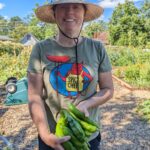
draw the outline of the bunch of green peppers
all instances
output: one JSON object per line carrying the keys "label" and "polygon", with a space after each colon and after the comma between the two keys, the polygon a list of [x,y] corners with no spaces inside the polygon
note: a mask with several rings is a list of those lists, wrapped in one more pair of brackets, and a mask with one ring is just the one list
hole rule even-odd
{"label": "bunch of green peppers", "polygon": [[90,147],[88,142],[88,138],[95,132],[99,130],[99,126],[93,121],[88,118],[90,117],[86,117],[84,113],[78,110],[73,104],[69,104],[68,107],[68,109],[62,109],[60,112],[60,117],[58,121],[56,126],[56,130],[55,134],[59,137],[61,137],[69,135],[71,138],[69,141],[65,142],[62,144],[65,150],[90,150]]}

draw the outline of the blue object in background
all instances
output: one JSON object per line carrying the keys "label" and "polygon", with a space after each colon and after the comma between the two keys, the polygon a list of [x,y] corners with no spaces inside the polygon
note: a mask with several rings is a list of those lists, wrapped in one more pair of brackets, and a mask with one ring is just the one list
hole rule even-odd
{"label": "blue object in background", "polygon": [[16,89],[15,91],[10,93],[9,90],[7,95],[6,98],[6,99],[4,103],[4,104],[8,106],[13,105],[25,104],[28,103],[28,85],[27,78],[25,77],[23,78],[20,80],[19,80],[15,83],[13,83]]}

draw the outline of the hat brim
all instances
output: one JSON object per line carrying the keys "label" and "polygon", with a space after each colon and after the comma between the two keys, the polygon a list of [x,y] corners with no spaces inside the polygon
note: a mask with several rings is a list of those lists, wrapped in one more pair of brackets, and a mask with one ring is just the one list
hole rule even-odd
{"label": "hat brim", "polygon": [[[49,23],[56,23],[54,16],[54,13],[52,7],[57,4],[54,3],[53,4],[49,4],[38,7],[35,11],[35,13],[38,19],[44,22]],[[85,3],[81,2],[80,4],[84,4],[86,7],[86,11],[84,19],[84,22],[92,21],[92,20],[96,19],[101,16],[101,15],[103,12],[103,8],[97,5],[89,3],[83,2]],[[71,3],[76,3],[77,2],[73,2]],[[66,3],[68,3],[67,1]],[[70,3],[72,2],[68,2]],[[60,3],[56,3],[58,4]]]}

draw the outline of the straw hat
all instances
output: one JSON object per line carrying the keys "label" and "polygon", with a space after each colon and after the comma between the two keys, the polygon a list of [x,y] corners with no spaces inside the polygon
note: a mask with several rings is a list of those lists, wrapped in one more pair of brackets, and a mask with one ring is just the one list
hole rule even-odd
{"label": "straw hat", "polygon": [[85,22],[93,20],[99,17],[100,17],[100,16],[103,12],[103,8],[95,4],[90,3],[86,2],[83,0],[55,0],[50,3],[46,5],[41,6],[36,9],[35,13],[38,19],[39,19],[44,22],[51,23],[56,23],[55,20],[53,10],[53,6],[55,5],[69,3],[73,3],[84,4],[86,8],[86,11],[84,20]]}

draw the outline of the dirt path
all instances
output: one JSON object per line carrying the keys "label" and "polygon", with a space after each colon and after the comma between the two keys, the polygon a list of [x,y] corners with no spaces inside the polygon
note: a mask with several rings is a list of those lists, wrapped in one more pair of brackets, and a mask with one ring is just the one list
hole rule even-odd
{"label": "dirt path", "polygon": [[114,98],[107,103],[105,104],[101,107],[102,137],[102,141],[101,146],[102,150],[150,150],[150,124],[148,124],[140,120],[140,118],[136,115],[135,110],[135,108],[140,101],[145,98],[150,98],[150,91],[131,91],[125,88],[120,86],[115,82],[115,91]]}
{"label": "dirt path", "polygon": [[[115,91],[114,98],[101,107],[101,111],[102,133],[102,138],[101,149],[104,150],[150,150],[150,125],[146,124],[146,123],[141,121],[139,117],[135,113],[135,108],[138,102],[145,98],[150,98],[150,92],[146,91],[134,91],[132,92],[120,86],[115,82]],[[37,146],[37,133],[35,127],[32,122],[30,118],[27,105],[21,105],[8,107],[0,105],[0,135],[6,136],[10,143],[13,143],[14,149],[17,150],[35,150]],[[0,141],[0,150],[4,148],[4,144]]]}

